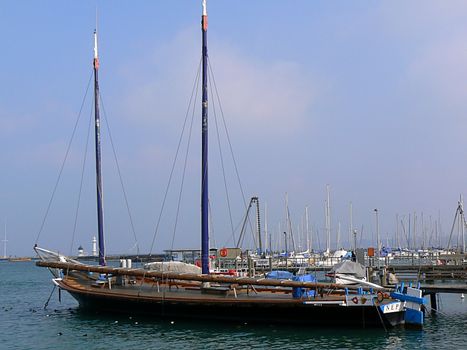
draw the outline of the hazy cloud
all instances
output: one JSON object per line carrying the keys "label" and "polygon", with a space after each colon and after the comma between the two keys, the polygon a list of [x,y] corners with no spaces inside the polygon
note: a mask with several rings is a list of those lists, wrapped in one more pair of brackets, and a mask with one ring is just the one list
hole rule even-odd
{"label": "hazy cloud", "polygon": [[[238,49],[227,45],[218,45],[214,43],[210,49],[210,61],[224,112],[227,116],[231,127],[254,132],[260,127],[265,134],[289,133],[302,127],[310,117],[314,91],[311,81],[302,67],[298,63],[272,60],[264,61],[252,57]],[[128,97],[124,100],[124,108],[134,121],[147,124],[173,123],[172,117],[176,113],[185,113],[196,70],[199,64],[200,56],[196,38],[192,35],[198,31],[191,30],[180,33],[172,42],[153,50],[153,54],[135,64],[146,72],[142,74],[127,74],[129,81]],[[211,93],[209,94],[211,116],[215,109],[220,112],[216,96],[213,100]],[[200,106],[198,93],[195,106]]]}

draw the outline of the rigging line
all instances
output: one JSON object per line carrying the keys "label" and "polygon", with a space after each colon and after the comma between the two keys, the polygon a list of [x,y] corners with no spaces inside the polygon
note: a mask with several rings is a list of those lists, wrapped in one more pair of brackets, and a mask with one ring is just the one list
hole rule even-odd
{"label": "rigging line", "polygon": [[87,138],[86,141],[84,154],[82,167],[80,183],[78,197],[77,206],[76,208],[74,222],[72,234],[72,238],[70,248],[70,255],[72,254],[73,250],[74,241],[77,225],[78,216],[79,212],[82,190],[84,178],[85,167],[87,158],[88,148],[89,143],[93,112],[91,108],[88,126]]}
{"label": "rigging line", "polygon": [[444,313],[439,310],[435,309],[428,305],[423,305],[428,308],[429,308],[430,313],[431,312],[435,312],[440,314],[446,317],[449,317],[448,314]]}
{"label": "rigging line", "polygon": [[374,305],[376,309],[377,314],[378,312],[379,318],[384,329],[386,333],[388,332],[386,327],[385,325],[379,309],[378,308],[378,304],[377,306],[375,302]]}
{"label": "rigging line", "polygon": [[[242,224],[243,224],[244,219],[243,215],[239,220],[239,221],[236,225],[234,229],[234,232],[237,232]],[[224,241],[224,246],[230,242],[230,239],[233,237],[230,237],[230,238]],[[236,245],[236,241],[233,241],[232,244]]]}
{"label": "rigging line", "polygon": [[287,205],[287,210],[288,222],[290,234],[291,235],[292,245],[293,250],[295,251],[295,244],[293,232],[291,219],[290,212],[288,207]]}
{"label": "rigging line", "polygon": [[[243,217],[241,217],[238,222],[234,229],[234,232],[237,232],[242,224],[243,222]],[[235,241],[233,241],[233,244],[235,244]]]}
{"label": "rigging line", "polygon": [[209,58],[208,57],[208,62],[209,68],[213,77],[213,84],[219,104],[219,108],[221,113],[224,129],[226,134],[230,150],[231,156],[233,161],[236,174],[239,185],[241,192],[245,208],[245,209],[248,207],[242,184],[241,183],[240,177],[236,160],[234,154],[232,145],[225,118],[223,110],[222,105],[220,102],[220,97],[218,91],[217,86],[212,69]]}
{"label": "rigging line", "polygon": [[251,198],[249,204],[249,205],[244,218],[242,228],[241,230],[239,239],[236,246],[238,248],[242,246],[245,241],[246,234],[245,233],[245,227],[247,222],[248,222],[252,231],[251,231],[253,239],[253,243],[257,249],[259,245],[258,242],[256,235],[256,232],[253,232],[251,225],[250,215],[250,211],[253,205],[253,198]]}
{"label": "rigging line", "polygon": [[[236,246],[238,248],[242,246],[245,240],[245,228],[247,221],[250,222],[249,214],[252,207],[252,200],[250,200],[250,202],[244,218],[243,225],[241,230],[239,239]],[[256,241],[254,240],[254,244],[256,245]],[[254,236],[253,235],[253,240],[254,238]],[[251,227],[251,222],[250,225]]]}
{"label": "rigging line", "polygon": [[199,87],[199,80],[201,67],[202,57],[199,64],[198,69],[193,86],[192,93],[189,102],[184,121],[177,148],[170,173],[168,182],[166,188],[162,204],[157,221],[152,241],[149,252],[149,255],[151,255],[157,234],[164,208],[170,186],[172,179],[174,170],[178,156],[182,141],[183,136],[185,131],[185,129],[192,103],[195,92],[197,97],[197,87]]}
{"label": "rigging line", "polygon": [[52,291],[47,300],[45,304],[44,305],[43,309],[46,310],[53,294],[57,286],[54,284]]}
{"label": "rigging line", "polygon": [[318,250],[321,250],[320,241],[319,233],[319,229],[315,227],[316,236],[318,244]]}
{"label": "rigging line", "polygon": [[213,219],[212,213],[212,209],[210,200],[208,200],[209,219],[209,225],[210,233],[209,231],[210,242],[210,246],[212,247],[216,247],[216,242],[214,232],[214,227],[212,217]]}
{"label": "rigging line", "polygon": [[99,97],[101,104],[105,123],[113,153],[114,158],[116,165],[118,175],[123,194],[126,207],[130,222],[130,224],[133,235],[136,245],[136,250],[138,256],[139,254],[139,246],[133,219],[131,212],[127,195],[124,184],[116,151],[114,144],[112,135],[104,103],[103,98],[99,91]]}
{"label": "rigging line", "polygon": [[63,159],[55,185],[48,203],[46,211],[39,230],[36,239],[35,244],[37,244],[44,227],[49,212],[59,183],[64,169],[64,167],[70,151],[72,142],[74,138],[81,115],[84,104],[88,93],[90,84],[93,74],[91,72],[87,85],[85,92],[79,111],[72,133],[71,137],[66,150],[64,159]]}
{"label": "rigging line", "polygon": [[409,245],[409,240],[406,232],[404,222],[405,218],[405,214],[401,220],[402,231],[404,235],[406,243],[407,243],[407,248]]}
{"label": "rigging line", "polygon": [[[210,90],[211,94],[212,102],[213,100],[212,106],[214,117],[216,131],[220,157],[223,177],[225,193],[226,193],[226,198],[228,209],[233,241],[234,242],[236,241],[234,228],[232,214],[231,209],[230,198],[228,190],[227,181],[225,171],[224,161],[220,139],[219,126],[218,128],[217,111],[215,105],[215,101],[212,88]],[[212,74],[212,70],[210,70],[211,76]]]}
{"label": "rigging line", "polygon": [[[171,246],[171,250],[173,250],[176,232],[176,231],[178,224],[178,219],[179,215],[182,196],[183,192],[185,176],[186,173],[187,163],[190,147],[194,120],[195,112],[195,106],[193,106],[192,113],[191,121],[188,134],[188,138],[186,147],[184,163],[182,175],[182,177],[178,199],[176,214],[174,226],[172,239]],[[196,96],[195,99],[196,101]]]}
{"label": "rigging line", "polygon": [[364,228],[363,224],[361,227],[360,235],[359,244],[357,245],[361,246],[363,237]]}
{"label": "rigging line", "polygon": [[[248,214],[247,221],[248,219],[248,224],[250,228],[250,232],[254,238],[255,235],[255,231],[251,222],[251,219],[249,215]],[[254,239],[254,243],[256,247],[254,248],[258,248],[259,247],[255,244],[257,244],[255,239]]]}
{"label": "rigging line", "polygon": [[[258,243],[257,243],[255,235],[253,231],[253,227],[251,225],[250,213],[248,213],[247,219],[249,226],[250,224],[251,233],[251,237],[253,237],[253,245],[256,247],[254,248],[258,248]],[[245,242],[246,234],[243,235],[241,246],[240,244],[239,247],[243,246],[243,242]],[[247,244],[249,245],[251,243]],[[250,242],[252,241],[248,241]]]}
{"label": "rigging line", "polygon": [[447,246],[448,251],[450,248],[452,236],[455,226],[455,225],[459,211],[459,206],[456,210],[455,216],[453,222],[450,234]]}
{"label": "rigging line", "polygon": [[[248,207],[240,177],[236,160],[234,155],[233,148],[227,126],[223,110],[214,75],[210,61],[208,56],[208,66],[212,76],[212,80],[214,88],[217,98],[219,106],[219,109],[221,113],[224,129],[227,138],[232,159],[234,166],[235,171],[242,196],[244,204],[244,208],[247,209]],[[253,229],[250,218],[248,218],[248,222],[251,230],[253,231]]]}

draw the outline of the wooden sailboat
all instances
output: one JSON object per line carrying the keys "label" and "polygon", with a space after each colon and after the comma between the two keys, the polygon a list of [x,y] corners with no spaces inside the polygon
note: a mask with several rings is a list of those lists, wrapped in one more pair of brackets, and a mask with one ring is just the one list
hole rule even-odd
{"label": "wooden sailboat", "polygon": [[423,322],[419,306],[424,300],[419,296],[407,296],[403,287],[397,294],[381,287],[350,286],[328,283],[320,283],[308,278],[298,276],[292,280],[282,280],[228,276],[210,274],[209,268],[208,213],[208,97],[207,74],[207,18],[206,0],[202,0],[202,100],[201,229],[201,274],[160,271],[153,271],[145,269],[107,267],[105,260],[102,206],[102,193],[100,167],[100,139],[99,126],[97,33],[95,33],[94,71],[95,87],[96,174],[99,242],[99,265],[87,265],[36,246],[35,249],[41,259],[36,265],[49,268],[54,276],[53,282],[61,289],[70,293],[79,303],[80,307],[109,312],[142,313],[160,317],[219,320],[266,323],[288,323],[325,326],[382,327],[401,325],[407,322],[408,299],[415,306],[418,326]]}

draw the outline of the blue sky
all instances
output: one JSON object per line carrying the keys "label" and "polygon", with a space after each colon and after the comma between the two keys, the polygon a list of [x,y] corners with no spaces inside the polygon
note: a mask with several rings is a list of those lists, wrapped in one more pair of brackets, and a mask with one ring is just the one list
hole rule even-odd
{"label": "blue sky", "polygon": [[[426,233],[433,229],[428,222],[440,219],[444,237],[449,234],[459,195],[465,192],[467,160],[467,5],[462,1],[275,1],[212,0],[208,2],[209,24],[209,54],[246,196],[258,195],[262,205],[268,205],[268,226],[273,237],[279,237],[279,222],[284,223],[284,197],[287,192],[295,233],[303,219],[304,207],[309,206],[311,228],[320,235],[320,247],[324,247],[324,207],[326,183],[330,185],[333,239],[341,222],[341,245],[347,245],[349,201],[353,202],[354,227],[363,232],[362,245],[372,244],[374,228],[374,208],[379,208],[382,237],[395,236],[397,214],[405,219],[417,212],[417,231],[422,233],[421,216],[423,212]],[[2,1],[0,5],[0,35],[3,48],[0,58],[0,161],[0,222],[7,221],[8,250],[11,255],[30,255],[38,233],[92,69],[92,50],[96,3],[98,8],[101,93],[115,144],[141,251],[148,252],[200,57],[200,0],[126,2],[120,1]],[[88,250],[96,227],[92,166],[89,153],[76,233],[71,245],[87,126],[92,101],[88,98],[64,173],[38,244],[67,253],[81,244]],[[174,240],[174,218],[181,170],[179,165],[153,251],[199,246],[199,118],[195,121],[180,216]],[[134,243],[106,129],[103,132],[105,218],[108,252],[130,252]],[[215,245],[232,245],[213,119],[211,116],[211,200]],[[231,164],[226,165],[231,190],[233,219],[235,226],[245,212]]]}

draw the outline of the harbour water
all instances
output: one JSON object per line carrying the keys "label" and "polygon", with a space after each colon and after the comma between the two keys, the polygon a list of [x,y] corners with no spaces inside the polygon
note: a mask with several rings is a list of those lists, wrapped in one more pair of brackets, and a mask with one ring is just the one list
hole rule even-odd
{"label": "harbour water", "polygon": [[313,348],[336,349],[466,349],[467,303],[457,294],[440,294],[440,305],[441,311],[437,316],[427,313],[424,330],[408,330],[404,329],[376,330],[291,327],[264,325],[259,326],[246,323],[228,324],[209,322],[192,322],[166,319],[161,320],[128,315],[107,315],[88,313],[79,310],[74,299],[63,291],[60,303],[55,289],[46,310],[44,306],[53,289],[50,273],[45,269],[36,267],[33,262],[0,262],[0,349],[166,349],[170,348],[193,349],[236,349],[240,348],[263,349],[300,349]]}

